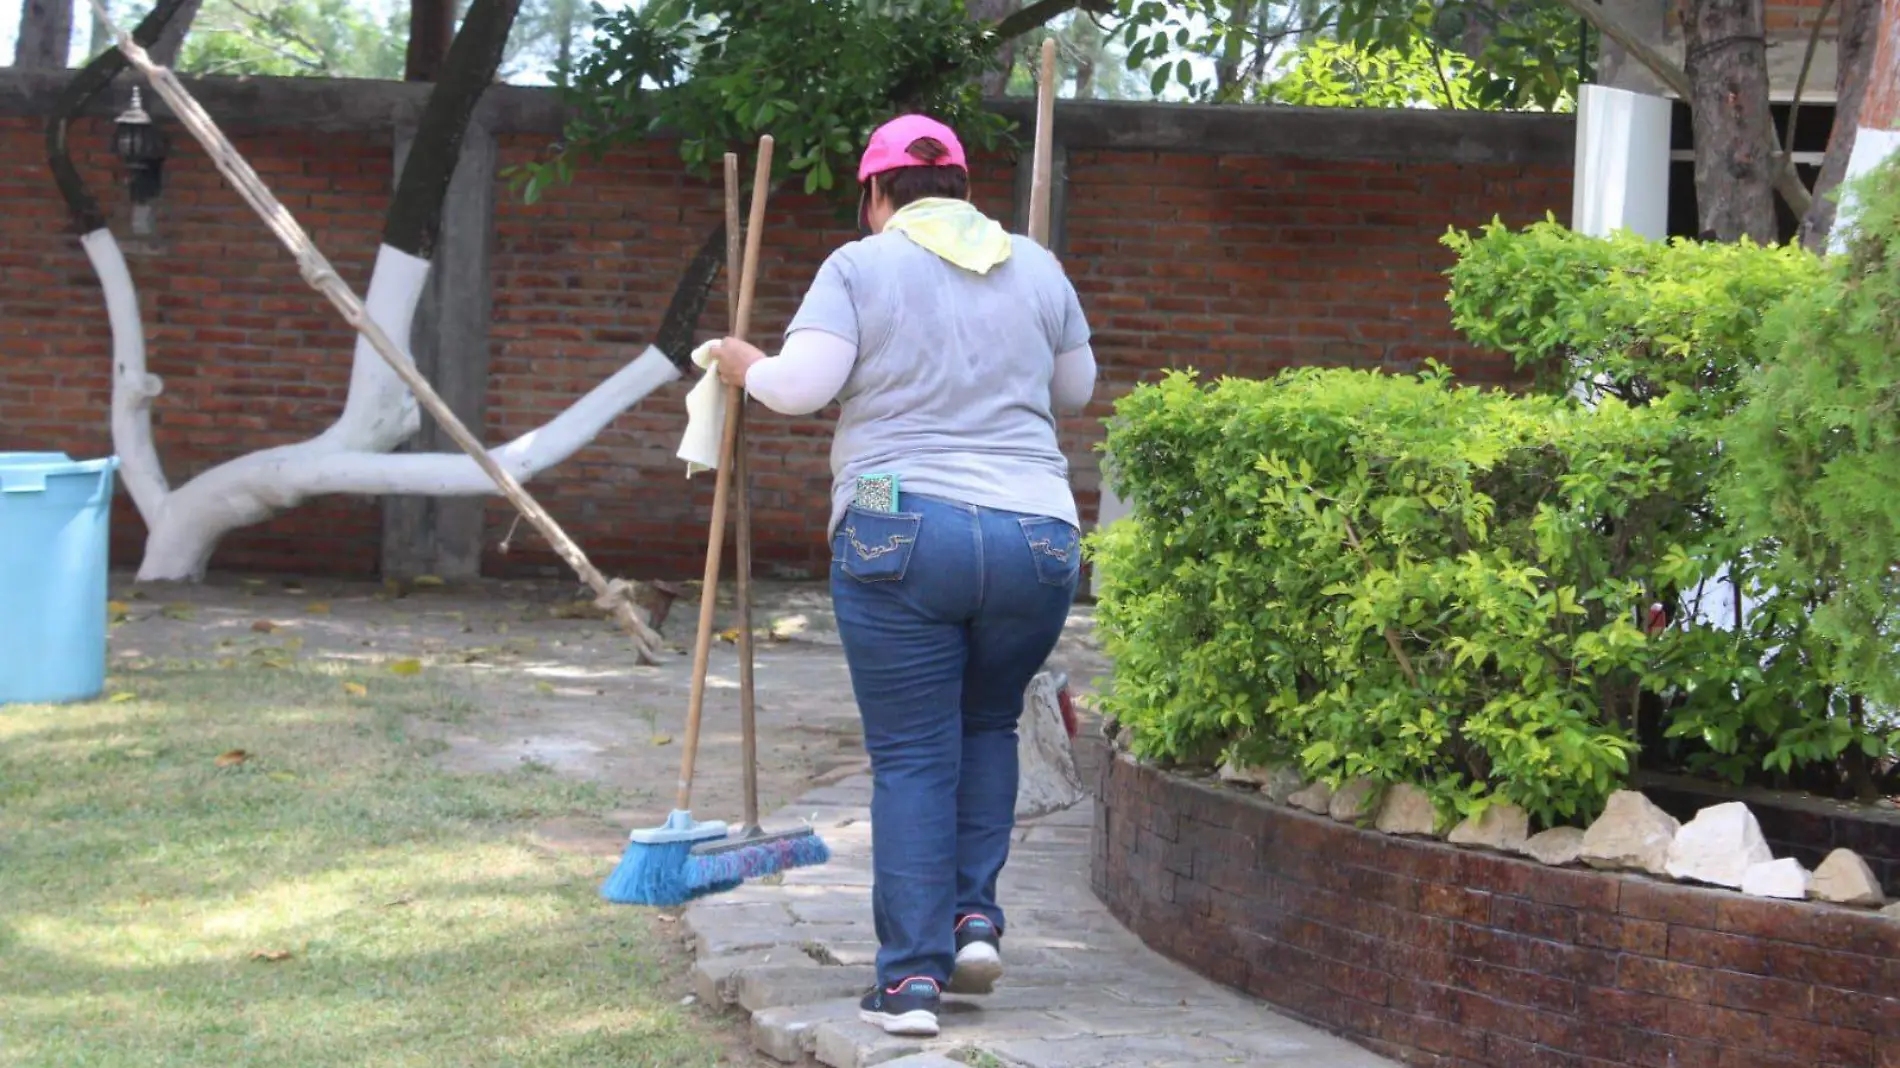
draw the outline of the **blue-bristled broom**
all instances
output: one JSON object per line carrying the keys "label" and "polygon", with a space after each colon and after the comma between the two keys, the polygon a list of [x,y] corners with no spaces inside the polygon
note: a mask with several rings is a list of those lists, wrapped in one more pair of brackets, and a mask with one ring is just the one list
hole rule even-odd
{"label": "blue-bristled broom", "polygon": [[[662,826],[634,830],[622,859],[601,888],[602,896],[612,902],[668,906],[740,886],[745,880],[792,868],[826,863],[830,848],[808,827],[765,833],[758,824],[750,591],[751,560],[749,490],[743,431],[744,397],[740,388],[727,386],[720,464],[717,471],[676,806]],[[689,807],[704,699],[730,484],[736,479],[740,487],[736,529],[744,776],[745,826],[734,836],[723,821],[694,821]],[[766,198],[770,184],[773,138],[761,137],[741,266],[739,261],[738,156],[725,155],[725,193],[732,336],[744,338],[749,324]]]}

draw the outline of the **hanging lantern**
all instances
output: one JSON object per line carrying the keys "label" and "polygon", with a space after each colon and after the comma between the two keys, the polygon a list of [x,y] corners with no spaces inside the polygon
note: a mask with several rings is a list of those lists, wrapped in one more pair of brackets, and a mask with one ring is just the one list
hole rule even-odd
{"label": "hanging lantern", "polygon": [[115,154],[125,169],[125,178],[134,206],[143,206],[158,197],[162,184],[162,167],[168,151],[168,143],[163,131],[143,108],[139,89],[134,87],[130,107],[116,118],[113,143]]}

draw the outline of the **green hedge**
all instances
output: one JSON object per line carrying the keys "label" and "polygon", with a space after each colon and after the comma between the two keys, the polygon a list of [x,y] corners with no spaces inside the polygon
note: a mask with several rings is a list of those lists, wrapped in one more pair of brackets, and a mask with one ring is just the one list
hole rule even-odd
{"label": "green hedge", "polygon": [[[1122,399],[1105,444],[1105,473],[1133,514],[1089,538],[1101,592],[1099,627],[1118,670],[1105,704],[1142,755],[1178,762],[1293,760],[1333,784],[1354,776],[1425,785],[1448,816],[1508,798],[1547,824],[1591,816],[1641,753],[1645,765],[1865,797],[1900,787],[1900,277],[1889,243],[1900,233],[1900,163],[1888,162],[1854,190],[1862,207],[1846,254],[1822,260],[1797,248],[1583,237],[1552,223],[1449,234],[1452,320],[1478,345],[1505,351],[1533,380],[1528,396],[1458,387],[1437,369],[1415,378],[1304,368],[1267,381],[1201,382],[1179,373]],[[1701,617],[1696,601],[1720,581],[1747,603],[1719,624]]]}
{"label": "green hedge", "polygon": [[1559,399],[1458,387],[1437,369],[1413,379],[1352,370],[1303,368],[1269,381],[1224,380],[1209,387],[1179,373],[1121,400],[1106,443],[1115,489],[1131,506],[1130,519],[1093,534],[1090,545],[1102,589],[1098,622],[1117,674],[1104,708],[1129,729],[1138,755],[1184,761],[1297,759],[1310,774],[1337,783],[1353,775],[1423,785],[1446,810],[1472,812],[1495,796],[1518,803],[1547,823],[1592,814],[1628,772],[1637,694],[1671,658],[1644,629],[1656,563],[1679,551],[1685,466],[1701,449],[1668,403],[1638,409],[1613,400],[1591,413]]}

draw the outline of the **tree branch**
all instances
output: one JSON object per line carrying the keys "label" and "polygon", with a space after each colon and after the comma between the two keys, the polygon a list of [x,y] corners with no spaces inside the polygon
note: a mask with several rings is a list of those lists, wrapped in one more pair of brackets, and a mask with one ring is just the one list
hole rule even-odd
{"label": "tree branch", "polygon": [[1672,62],[1613,16],[1597,0],[1561,0],[1564,4],[1576,12],[1601,33],[1617,43],[1653,72],[1684,102],[1692,101],[1693,92],[1689,77],[1681,67]]}
{"label": "tree branch", "polygon": [[[61,92],[45,128],[45,143],[48,165],[67,207],[74,232],[81,235],[107,228],[107,218],[89,191],[72,160],[67,141],[69,124],[81,115],[88,104],[108,88],[114,79],[129,64],[116,46],[102,52],[77,73]],[[143,46],[149,47],[158,40],[165,27],[188,0],[160,0],[133,31],[133,39]]]}
{"label": "tree branch", "polygon": [[659,327],[653,344],[684,374],[693,372],[690,355],[698,326],[713,287],[724,265],[725,257],[726,227],[723,221],[711,230],[683,272]]}
{"label": "tree branch", "polygon": [[442,208],[470,118],[485,89],[494,81],[521,0],[474,0],[452,44],[420,119],[416,134],[386,216],[383,244],[426,260],[432,256],[440,228]]}
{"label": "tree branch", "polygon": [[185,0],[162,32],[154,45],[149,50],[154,62],[161,66],[172,67],[176,65],[176,60],[201,8],[202,0]]}
{"label": "tree branch", "polygon": [[995,23],[994,32],[999,42],[1011,40],[1043,26],[1071,10],[1079,9],[1092,14],[1110,14],[1115,8],[1114,0],[1038,0]]}
{"label": "tree branch", "polygon": [[1831,194],[1842,182],[1858,135],[1859,119],[1874,51],[1870,38],[1881,11],[1879,0],[1845,0],[1837,16],[1837,44],[1836,107],[1827,148],[1815,183],[1811,207],[1802,220],[1800,241],[1809,250],[1818,253],[1825,251],[1839,205]]}
{"label": "tree branch", "polygon": [[1792,169],[1794,165],[1793,157],[1798,117],[1807,82],[1827,17],[1834,7],[1835,0],[1823,0],[1812,27],[1794,89],[1784,137],[1783,154],[1780,166],[1785,169]]}

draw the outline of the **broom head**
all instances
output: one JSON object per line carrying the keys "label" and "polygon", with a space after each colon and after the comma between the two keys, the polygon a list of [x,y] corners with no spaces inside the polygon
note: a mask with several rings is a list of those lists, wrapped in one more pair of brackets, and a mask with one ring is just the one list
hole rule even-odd
{"label": "broom head", "polygon": [[727,836],[727,825],[720,821],[695,822],[688,811],[674,810],[663,826],[636,830],[631,833],[628,846],[618,865],[601,887],[601,897],[614,903],[668,906],[681,904],[709,890],[698,890],[688,875],[688,861],[694,843]]}

